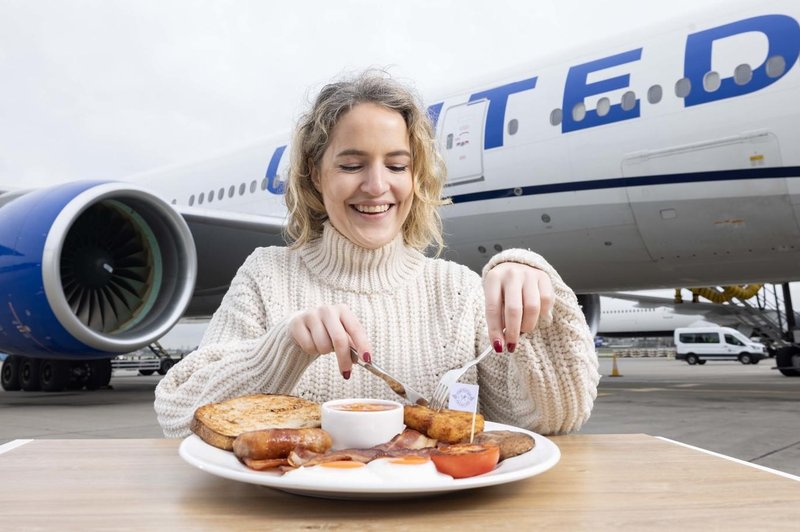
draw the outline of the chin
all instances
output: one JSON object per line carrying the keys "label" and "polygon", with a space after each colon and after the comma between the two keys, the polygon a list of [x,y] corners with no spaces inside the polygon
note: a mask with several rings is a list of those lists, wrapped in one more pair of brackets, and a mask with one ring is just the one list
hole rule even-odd
{"label": "chin", "polygon": [[359,237],[353,241],[357,244],[367,249],[377,249],[382,247],[394,240],[394,239],[398,233],[391,233],[387,232],[382,234],[362,234],[357,236]]}

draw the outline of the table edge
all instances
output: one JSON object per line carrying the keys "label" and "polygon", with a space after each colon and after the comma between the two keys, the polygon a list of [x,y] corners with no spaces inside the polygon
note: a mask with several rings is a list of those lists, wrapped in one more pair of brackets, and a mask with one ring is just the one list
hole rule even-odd
{"label": "table edge", "polygon": [[32,439],[17,439],[8,442],[4,444],[0,445],[0,455],[10,451],[28,443],[34,440]]}
{"label": "table edge", "polygon": [[654,437],[663,441],[708,454],[717,457],[722,458],[763,471],[795,481],[800,482],[800,476],[795,475],[765,466],[753,463],[709,450],[660,436],[656,436]]}

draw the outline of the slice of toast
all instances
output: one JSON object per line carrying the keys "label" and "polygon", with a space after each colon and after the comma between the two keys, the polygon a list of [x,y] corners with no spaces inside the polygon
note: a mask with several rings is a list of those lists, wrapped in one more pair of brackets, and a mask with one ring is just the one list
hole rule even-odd
{"label": "slice of toast", "polygon": [[295,396],[271,394],[251,394],[216,403],[212,403],[199,407],[194,414],[190,429],[208,444],[229,451],[233,449],[233,442],[239,434],[250,431],[277,428],[315,428],[321,426],[321,410],[319,404]]}

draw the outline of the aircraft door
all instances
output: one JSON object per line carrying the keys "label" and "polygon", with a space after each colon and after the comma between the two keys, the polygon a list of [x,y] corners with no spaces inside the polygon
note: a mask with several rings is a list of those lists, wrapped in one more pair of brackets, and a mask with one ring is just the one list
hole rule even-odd
{"label": "aircraft door", "polygon": [[486,112],[488,107],[488,99],[483,99],[449,107],[444,114],[440,136],[440,149],[447,166],[447,185],[456,184],[483,179],[483,150]]}

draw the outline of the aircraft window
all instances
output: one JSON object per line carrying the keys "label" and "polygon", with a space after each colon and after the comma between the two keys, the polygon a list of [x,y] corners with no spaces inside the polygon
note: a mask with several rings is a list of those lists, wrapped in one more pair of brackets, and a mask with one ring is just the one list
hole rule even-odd
{"label": "aircraft window", "polygon": [[217,198],[218,200],[222,200],[224,197],[225,193],[224,188],[220,188],[218,192]]}
{"label": "aircraft window", "polygon": [[201,192],[198,198],[198,204],[202,204],[204,203],[205,193],[203,192],[202,194]]}
{"label": "aircraft window", "polygon": [[750,82],[752,78],[752,68],[747,64],[741,64],[735,68],[734,75],[734,80],[737,85],[744,85]]}
{"label": "aircraft window", "polygon": [[596,107],[596,111],[599,117],[606,116],[610,110],[610,101],[608,97],[603,97],[598,100]]}
{"label": "aircraft window", "polygon": [[448,134],[446,138],[446,149],[450,150],[453,146],[454,135],[452,134]]}
{"label": "aircraft window", "polygon": [[257,185],[257,181],[255,180],[253,180],[250,185],[250,193],[255,193]]}
{"label": "aircraft window", "polygon": [[691,81],[687,78],[682,78],[676,82],[675,87],[675,92],[676,96],[680,98],[684,98],[688,96],[691,90]]}
{"label": "aircraft window", "polygon": [[518,131],[518,121],[517,119],[513,119],[511,120],[510,120],[507,127],[509,135],[513,135],[517,133]]}
{"label": "aircraft window", "polygon": [[267,179],[266,177],[262,180],[261,185],[261,190],[263,191],[267,189]]}
{"label": "aircraft window", "polygon": [[191,206],[193,205],[195,200],[195,196],[193,195],[191,195],[189,199],[189,206]]}
{"label": "aircraft window", "polygon": [[648,90],[647,97],[649,103],[654,104],[658,103],[661,101],[663,94],[662,87],[659,85],[652,85]]}
{"label": "aircraft window", "polygon": [[229,198],[233,198],[233,197],[235,193],[235,186],[231,185],[229,188],[228,195]]}
{"label": "aircraft window", "polygon": [[585,104],[583,102],[579,102],[575,104],[572,110],[572,117],[574,121],[579,122],[585,118],[586,114]]}
{"label": "aircraft window", "polygon": [[241,183],[239,189],[239,196],[244,195],[246,188],[246,187],[245,183]]}
{"label": "aircraft window", "polygon": [[780,76],[785,72],[786,66],[783,56],[778,55],[768,58],[766,65],[766,72],[768,77],[772,78],[776,78]]}
{"label": "aircraft window", "polygon": [[629,111],[633,109],[635,105],[636,101],[635,93],[632,91],[627,91],[622,95],[621,102],[621,106],[624,111]]}
{"label": "aircraft window", "polygon": [[556,126],[561,124],[563,118],[562,111],[559,107],[550,112],[550,121],[551,125]]}
{"label": "aircraft window", "polygon": [[215,194],[213,190],[210,190],[208,194],[208,201],[211,202],[214,200]]}
{"label": "aircraft window", "polygon": [[721,82],[719,73],[713,71],[709,71],[704,75],[703,80],[703,85],[706,92],[713,92],[719,89]]}

